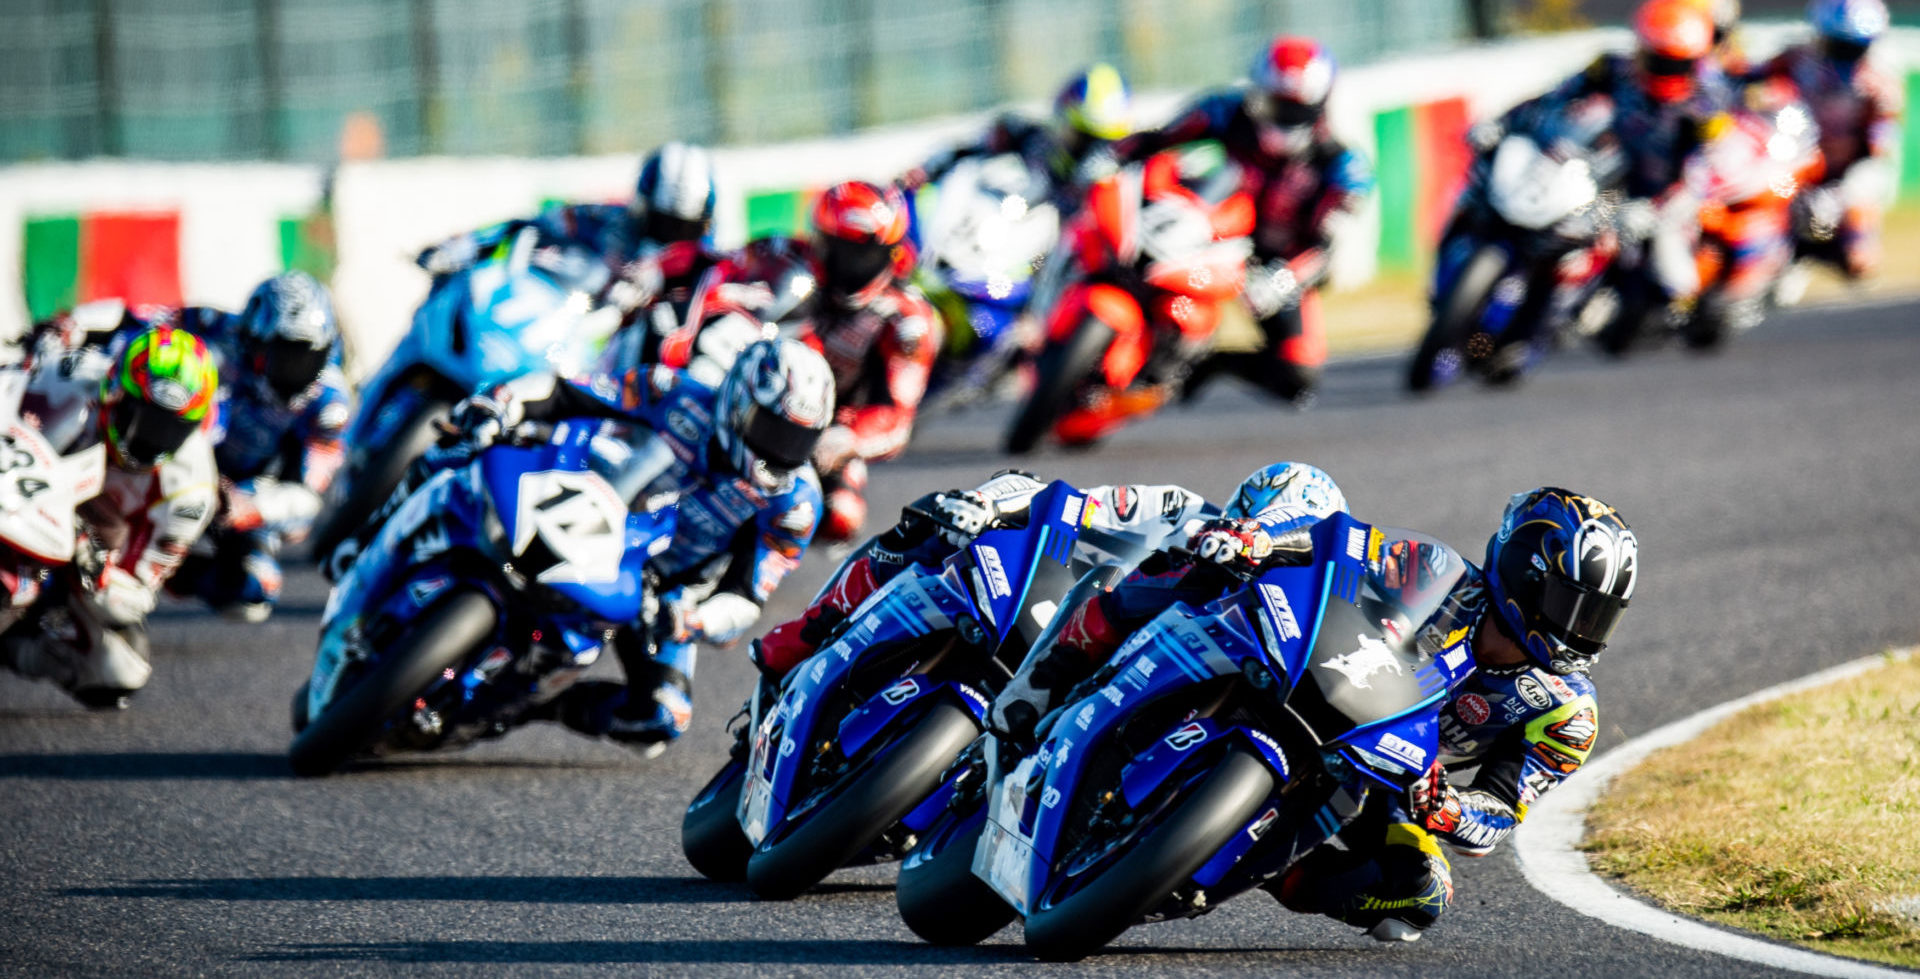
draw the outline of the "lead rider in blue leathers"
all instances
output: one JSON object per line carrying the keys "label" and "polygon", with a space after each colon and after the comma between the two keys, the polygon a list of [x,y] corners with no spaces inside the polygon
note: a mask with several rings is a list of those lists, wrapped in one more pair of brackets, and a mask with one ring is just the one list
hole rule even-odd
{"label": "lead rider in blue leathers", "polygon": [[457,405],[452,424],[466,435],[462,444],[432,451],[408,475],[389,502],[328,563],[335,574],[376,534],[379,526],[434,469],[464,462],[499,436],[527,423],[597,416],[635,422],[646,428],[617,487],[635,508],[679,507],[672,547],[649,561],[659,611],[616,632],[614,642],[627,682],[588,681],[575,684],[528,717],[559,722],[578,732],[648,750],[682,735],[691,721],[690,690],[698,642],[729,645],[751,627],[780,581],[798,564],[812,538],[822,509],[821,486],[807,458],[833,415],[833,375],[820,355],[795,340],[762,340],[744,350],[716,390],[682,376],[634,365],[620,374],[600,374],[581,385],[544,374],[524,377]]}
{"label": "lead rider in blue leathers", "polygon": [[[1423,626],[1420,645],[1443,656],[1470,652],[1477,669],[1455,688],[1441,711],[1440,757],[1406,796],[1371,794],[1358,818],[1339,833],[1340,846],[1320,846],[1266,886],[1289,910],[1327,915],[1364,929],[1381,941],[1415,941],[1446,909],[1454,895],[1445,848],[1466,856],[1485,856],[1514,830],[1540,795],[1561,783],[1584,763],[1597,736],[1597,693],[1587,674],[1632,595],[1638,574],[1636,539],[1613,507],[1559,488],[1540,488],[1513,496],[1498,531],[1488,540],[1484,567],[1468,569],[1439,614]],[[1016,743],[1031,743],[1049,711],[1071,701],[1070,691],[1111,659],[1126,637],[1178,600],[1197,606],[1218,597],[1263,562],[1311,560],[1307,529],[1321,517],[1290,500],[1298,466],[1282,465],[1255,474],[1246,484],[1272,496],[1230,506],[1229,516],[1266,509],[1268,519],[1214,525],[1192,541],[1193,555],[1158,554],[1112,590],[1062,612],[1065,628],[1036,647],[990,710],[989,723]],[[1455,557],[1420,541],[1398,540],[1382,547],[1380,571],[1389,587],[1417,588]],[[1277,536],[1266,529],[1288,510],[1296,514],[1291,527]],[[1453,785],[1447,772],[1473,768],[1472,779]]]}

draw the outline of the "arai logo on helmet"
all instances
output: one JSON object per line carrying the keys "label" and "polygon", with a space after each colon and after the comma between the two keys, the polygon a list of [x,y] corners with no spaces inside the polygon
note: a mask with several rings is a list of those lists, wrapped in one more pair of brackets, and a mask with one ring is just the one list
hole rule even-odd
{"label": "arai logo on helmet", "polygon": [[178,412],[185,408],[192,396],[185,386],[177,381],[169,378],[156,378],[149,383],[148,399],[156,405],[171,412]]}

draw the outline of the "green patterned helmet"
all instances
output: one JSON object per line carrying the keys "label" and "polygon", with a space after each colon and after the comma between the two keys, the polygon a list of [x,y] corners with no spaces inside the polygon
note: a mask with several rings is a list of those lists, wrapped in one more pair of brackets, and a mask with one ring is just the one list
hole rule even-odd
{"label": "green patterned helmet", "polygon": [[198,427],[207,422],[218,392],[218,376],[214,360],[204,341],[189,332],[167,326],[157,326],[137,336],[119,352],[101,384],[101,402],[109,446],[122,467],[148,470],[166,461]]}

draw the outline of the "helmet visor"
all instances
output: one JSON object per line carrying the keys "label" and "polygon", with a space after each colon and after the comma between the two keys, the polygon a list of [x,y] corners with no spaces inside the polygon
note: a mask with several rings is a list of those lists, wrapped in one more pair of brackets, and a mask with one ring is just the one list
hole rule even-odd
{"label": "helmet visor", "polygon": [[1846,39],[1829,37],[1824,39],[1823,44],[1827,57],[1836,63],[1849,65],[1857,63],[1865,57],[1871,44]]}
{"label": "helmet visor", "polygon": [[755,403],[749,410],[740,430],[741,439],[749,451],[770,469],[784,473],[798,469],[807,462],[822,432],[782,416],[779,412]]}
{"label": "helmet visor", "polygon": [[708,222],[703,219],[691,219],[656,211],[647,216],[646,236],[658,242],[668,243],[697,241],[704,237],[708,229]]}
{"label": "helmet visor", "polygon": [[821,243],[823,274],[829,289],[842,294],[850,294],[866,288],[892,267],[892,247],[875,242],[852,242],[831,236],[823,236]]}
{"label": "helmet visor", "polygon": [[1282,128],[1293,128],[1315,124],[1321,116],[1321,107],[1265,93],[1253,93],[1246,98],[1247,113],[1257,121]]}
{"label": "helmet visor", "polygon": [[265,352],[265,374],[271,388],[283,398],[290,399],[304,391],[315,382],[327,363],[329,351],[325,348],[317,349],[305,342],[282,339],[269,344]]}
{"label": "helmet visor", "polygon": [[1588,654],[1596,653],[1605,646],[1622,612],[1628,605],[1627,600],[1568,580],[1555,575],[1544,575],[1539,606],[1540,615],[1569,647]]}
{"label": "helmet visor", "polygon": [[135,466],[150,467],[159,464],[178,450],[199,425],[138,397],[126,396],[113,405],[109,418],[109,433],[118,452],[125,461]]}

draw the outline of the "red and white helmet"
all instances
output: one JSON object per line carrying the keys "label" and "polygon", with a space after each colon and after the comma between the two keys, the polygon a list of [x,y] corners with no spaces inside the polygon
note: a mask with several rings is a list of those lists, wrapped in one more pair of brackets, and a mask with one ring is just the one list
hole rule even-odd
{"label": "red and white helmet", "polygon": [[861,181],[849,181],[831,187],[818,199],[812,213],[816,270],[820,286],[827,298],[846,308],[858,308],[875,301],[895,277],[904,277],[912,272],[915,257],[907,239],[910,218],[907,203],[898,190]]}
{"label": "red and white helmet", "polygon": [[1304,37],[1279,37],[1257,55],[1249,74],[1252,87],[1245,100],[1246,111],[1253,121],[1263,149],[1275,155],[1302,153],[1310,147],[1330,93],[1336,68],[1333,56],[1321,43]]}

